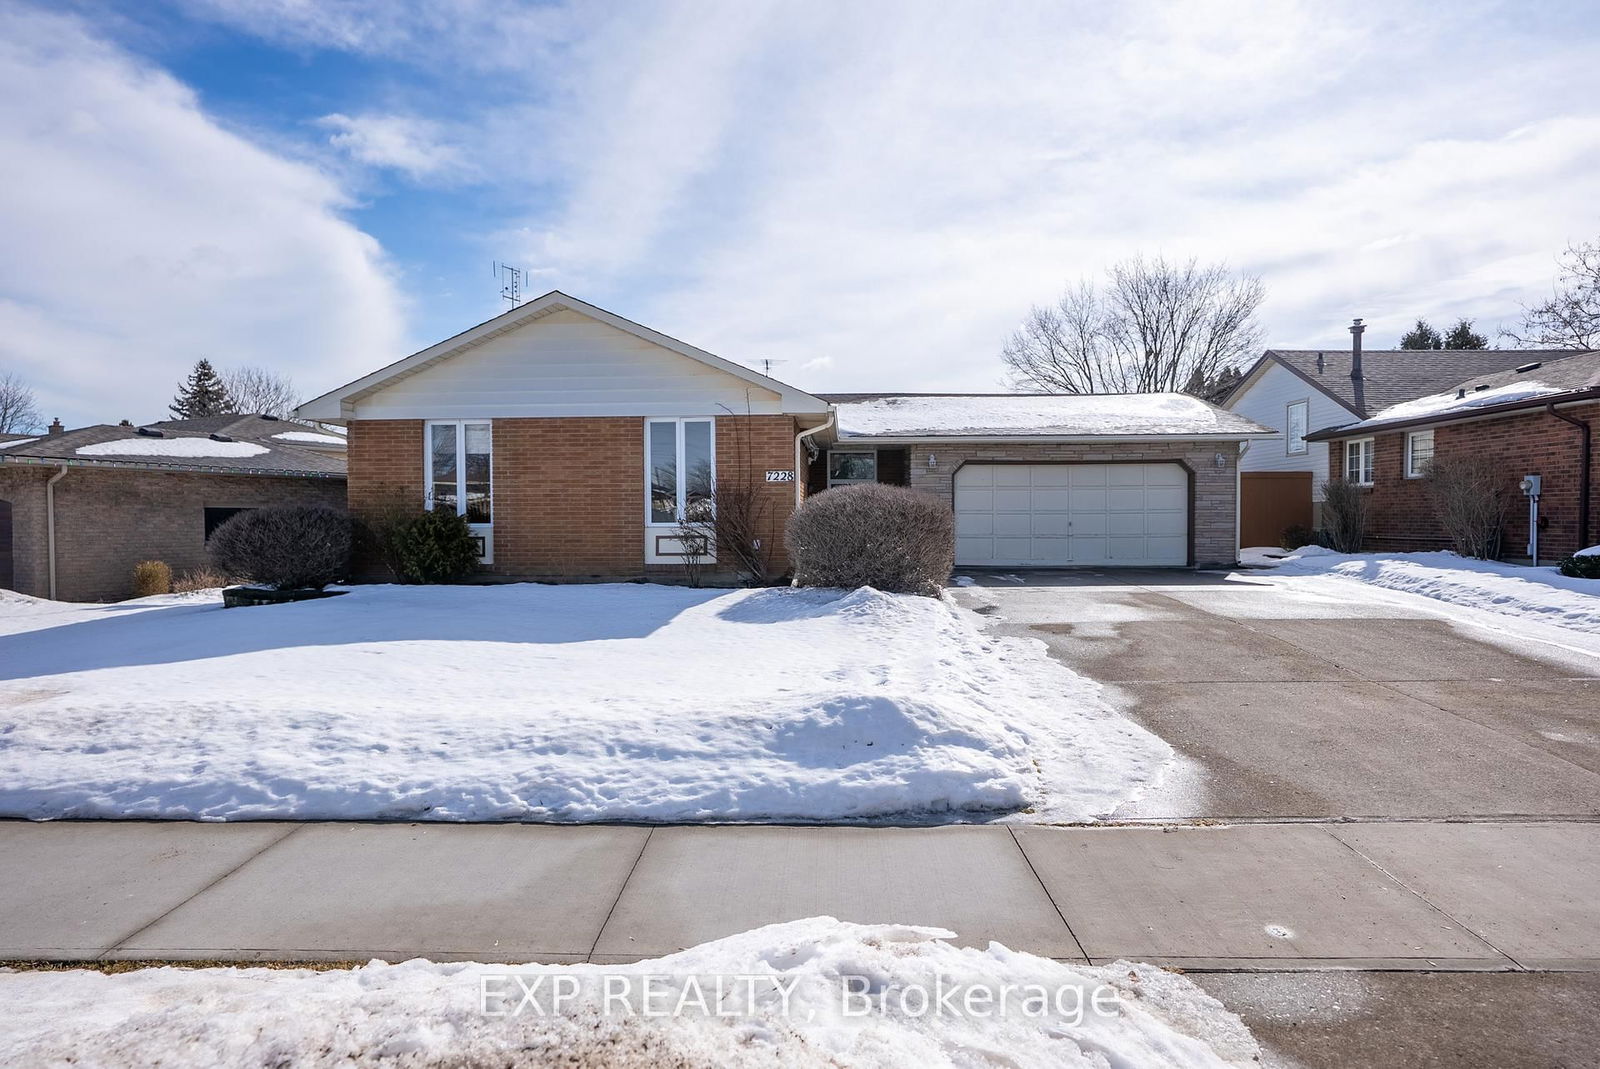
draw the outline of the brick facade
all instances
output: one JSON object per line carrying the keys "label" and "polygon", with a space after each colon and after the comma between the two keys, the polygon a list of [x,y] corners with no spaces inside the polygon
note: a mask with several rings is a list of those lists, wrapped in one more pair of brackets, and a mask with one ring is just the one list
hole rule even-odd
{"label": "brick facade", "polygon": [[1065,463],[1172,462],[1184,466],[1191,475],[1190,563],[1201,567],[1233,565],[1237,559],[1236,522],[1238,445],[1232,442],[1117,443],[1111,444],[1069,443],[1011,443],[963,444],[913,445],[909,458],[909,486],[933,494],[948,502],[954,502],[954,474],[963,464],[992,462]]}
{"label": "brick facade", "polygon": [[[208,507],[255,507],[291,504],[322,504],[341,508],[345,499],[345,479],[239,475],[92,468],[74,466],[56,483],[57,597],[67,601],[106,601],[131,597],[132,569],[140,561],[154,559],[168,563],[176,576],[205,565],[204,509]],[[59,467],[8,464],[0,466],[0,498],[11,502],[13,588],[36,597],[49,596],[45,483]]]}
{"label": "brick facade", "polygon": [[[1434,429],[1435,458],[1468,456],[1490,458],[1496,466],[1511,503],[1502,540],[1504,557],[1524,557],[1529,534],[1526,499],[1517,488],[1524,474],[1542,475],[1540,550],[1542,559],[1554,559],[1593,543],[1598,516],[1591,514],[1591,531],[1581,538],[1577,529],[1580,437],[1576,428],[1539,409],[1500,418],[1440,425]],[[1405,430],[1374,434],[1374,485],[1369,491],[1368,533],[1363,547],[1373,551],[1406,551],[1447,549],[1452,544],[1437,520],[1422,479],[1404,477]],[[1587,422],[1600,439],[1600,403],[1562,408],[1563,414]],[[1344,475],[1344,440],[1330,442],[1330,473],[1336,478]],[[1591,472],[1591,512],[1600,509],[1600,472]]]}
{"label": "brick facade", "polygon": [[[645,419],[641,417],[577,417],[492,419],[494,564],[487,570],[506,577],[619,578],[680,575],[678,564],[645,564]],[[788,568],[781,532],[794,504],[795,484],[765,483],[766,470],[793,470],[796,423],[792,416],[718,416],[715,421],[717,480],[723,486],[736,479],[749,479],[764,507],[767,546],[777,574]],[[349,504],[353,513],[369,515],[393,501],[421,504],[424,494],[424,420],[355,420],[349,426]]]}

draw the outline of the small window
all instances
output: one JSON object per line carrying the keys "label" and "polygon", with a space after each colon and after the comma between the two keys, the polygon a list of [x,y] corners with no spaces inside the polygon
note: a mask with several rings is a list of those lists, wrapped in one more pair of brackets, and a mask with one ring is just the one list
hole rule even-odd
{"label": "small window", "polygon": [[647,422],[646,436],[647,496],[646,521],[654,526],[709,520],[714,514],[715,466],[714,426],[712,419],[652,419]]}
{"label": "small window", "polygon": [[244,512],[253,511],[249,508],[239,507],[205,507],[203,511],[204,531],[204,538],[207,543],[216,530],[224,523],[235,515]]}
{"label": "small window", "polygon": [[1360,485],[1374,485],[1374,438],[1346,441],[1345,464],[1345,479]]}
{"label": "small window", "polygon": [[1413,431],[1406,435],[1406,477],[1411,478],[1418,478],[1426,475],[1434,454],[1434,430]]}
{"label": "small window", "polygon": [[435,508],[445,508],[465,517],[469,524],[489,525],[492,521],[492,428],[489,422],[439,421],[428,423],[428,455],[425,490],[428,506]]}
{"label": "small window", "polygon": [[829,487],[862,483],[872,483],[877,481],[877,454],[873,451],[830,451],[828,461],[828,483]]}
{"label": "small window", "polygon": [[1305,437],[1308,431],[1309,403],[1306,399],[1290,403],[1287,407],[1286,432],[1285,436],[1286,452],[1289,456],[1307,454],[1308,448]]}

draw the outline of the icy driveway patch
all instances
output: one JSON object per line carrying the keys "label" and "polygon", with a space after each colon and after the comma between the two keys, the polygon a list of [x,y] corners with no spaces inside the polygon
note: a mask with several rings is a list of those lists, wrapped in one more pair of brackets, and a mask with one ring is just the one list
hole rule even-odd
{"label": "icy driveway patch", "polygon": [[975,815],[1025,809],[1050,820],[1103,816],[1155,778],[1171,754],[1164,742],[1109,710],[1095,685],[1050,660],[1037,642],[992,637],[979,617],[946,601],[878,593],[776,589],[727,593],[645,585],[523,586],[361,587],[338,599],[225,611],[211,598],[157,598],[115,606],[68,606],[14,598],[0,604],[0,814],[25,817],[98,816],[228,819],[280,817],[579,821],[625,818],[666,821],[865,818],[903,814]]}

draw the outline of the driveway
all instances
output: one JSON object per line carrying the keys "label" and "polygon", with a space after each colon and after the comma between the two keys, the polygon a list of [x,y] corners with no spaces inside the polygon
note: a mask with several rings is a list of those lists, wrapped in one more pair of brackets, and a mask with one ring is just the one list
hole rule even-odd
{"label": "driveway", "polygon": [[1600,658],[1461,621],[1427,602],[1351,585],[1343,597],[1250,573],[1107,570],[1015,573],[966,572],[976,583],[957,592],[962,603],[993,616],[1002,633],[1042,639],[1061,662],[1107,685],[1111,702],[1173,745],[1182,760],[1161,786],[1113,814],[1121,819],[1268,818],[1594,818],[1600,811]]}

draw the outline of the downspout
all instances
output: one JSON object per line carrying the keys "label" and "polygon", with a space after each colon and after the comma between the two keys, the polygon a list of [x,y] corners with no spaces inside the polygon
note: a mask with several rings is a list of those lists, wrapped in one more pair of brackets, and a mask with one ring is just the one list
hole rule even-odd
{"label": "downspout", "polygon": [[68,472],[68,465],[63,463],[58,471],[46,481],[47,552],[48,572],[48,592],[50,600],[54,601],[57,597],[57,559],[55,509],[55,486]]}
{"label": "downspout", "polygon": [[1580,437],[1578,516],[1578,550],[1590,546],[1591,486],[1592,429],[1587,422],[1562,414],[1550,403],[1545,406],[1547,413],[1578,428]]}
{"label": "downspout", "polygon": [[806,483],[801,474],[808,469],[802,462],[802,447],[806,438],[832,428],[836,420],[836,410],[830,407],[826,421],[814,428],[799,432],[795,437],[794,455],[795,459],[795,503],[797,508],[804,501]]}
{"label": "downspout", "polygon": [[1240,443],[1238,456],[1235,467],[1235,565],[1241,563],[1242,539],[1242,462],[1252,443],[1248,438]]}

